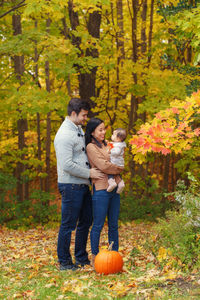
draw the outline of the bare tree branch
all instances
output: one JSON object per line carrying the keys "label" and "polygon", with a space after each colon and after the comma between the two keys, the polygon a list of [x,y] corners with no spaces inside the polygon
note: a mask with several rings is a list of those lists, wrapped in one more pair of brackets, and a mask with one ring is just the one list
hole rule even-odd
{"label": "bare tree branch", "polygon": [[27,4],[22,4],[26,1],[24,0],[22,1],[17,5],[12,8],[8,11],[1,15],[0,14],[0,18],[2,18],[11,12],[17,9],[26,5]]}

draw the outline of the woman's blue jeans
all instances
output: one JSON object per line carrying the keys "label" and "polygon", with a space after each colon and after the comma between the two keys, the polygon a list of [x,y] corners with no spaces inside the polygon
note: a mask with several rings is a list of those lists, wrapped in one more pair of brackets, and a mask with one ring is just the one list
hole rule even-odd
{"label": "woman's blue jeans", "polygon": [[120,206],[120,195],[116,193],[116,188],[112,192],[108,192],[105,190],[100,190],[96,191],[94,187],[94,192],[92,197],[93,211],[93,224],[90,235],[91,243],[92,254],[96,255],[99,251],[99,243],[101,231],[104,225],[106,215],[108,220],[108,239],[110,245],[113,240],[114,243],[112,249],[118,251],[119,244],[118,239],[118,221]]}
{"label": "woman's blue jeans", "polygon": [[75,254],[76,262],[80,263],[84,263],[88,261],[88,254],[86,251],[86,247],[89,230],[92,223],[92,203],[91,194],[88,186],[83,184],[68,184],[58,183],[58,187],[62,197],[62,215],[61,224],[58,237],[57,253],[60,264],[66,265],[72,263],[72,260],[70,252],[71,232],[76,229],[75,246]]}

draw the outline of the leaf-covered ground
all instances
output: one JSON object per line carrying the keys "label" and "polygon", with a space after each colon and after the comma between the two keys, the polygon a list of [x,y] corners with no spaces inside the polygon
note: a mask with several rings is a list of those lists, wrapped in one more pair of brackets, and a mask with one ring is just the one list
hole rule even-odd
{"label": "leaf-covered ground", "polygon": [[[147,237],[153,235],[151,225],[142,223],[138,224],[133,222],[126,224],[121,224],[119,229],[120,237],[120,251],[124,260],[124,268],[122,273],[110,275],[99,275],[90,267],[84,268],[77,271],[59,271],[57,261],[56,248],[58,229],[45,229],[41,227],[25,231],[21,230],[11,230],[4,228],[0,228],[0,261],[1,265],[0,282],[0,299],[90,299],[117,299],[121,298],[128,299],[200,299],[200,275],[197,271],[192,274],[185,274],[168,268],[160,269],[153,254],[147,251],[145,245]],[[107,247],[107,226],[105,226],[102,233],[101,243],[101,247]],[[72,253],[74,246],[74,234],[72,240]],[[91,256],[89,244],[88,249]]]}

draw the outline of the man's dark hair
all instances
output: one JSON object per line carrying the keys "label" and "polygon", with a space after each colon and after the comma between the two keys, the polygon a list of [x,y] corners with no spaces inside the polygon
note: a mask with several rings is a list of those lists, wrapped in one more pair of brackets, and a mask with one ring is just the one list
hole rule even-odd
{"label": "man's dark hair", "polygon": [[69,102],[67,110],[69,117],[73,111],[78,115],[81,111],[82,109],[88,111],[90,110],[90,106],[88,102],[85,100],[78,98],[71,98],[71,100]]}
{"label": "man's dark hair", "polygon": [[118,128],[114,131],[116,131],[116,135],[121,141],[122,143],[126,138],[127,134],[125,129],[121,128]]}

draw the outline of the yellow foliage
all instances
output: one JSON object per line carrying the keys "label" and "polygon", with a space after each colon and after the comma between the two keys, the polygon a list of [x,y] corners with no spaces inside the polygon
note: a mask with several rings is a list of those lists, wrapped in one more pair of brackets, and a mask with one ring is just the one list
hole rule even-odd
{"label": "yellow foliage", "polygon": [[0,142],[0,150],[1,154],[5,154],[7,152],[8,148],[11,149],[17,149],[17,144],[18,140],[17,135],[16,137],[12,137],[7,139],[5,139],[1,141]]}
{"label": "yellow foliage", "polygon": [[166,259],[167,257],[167,250],[165,248],[161,247],[160,246],[158,253],[157,258],[160,262]]}

